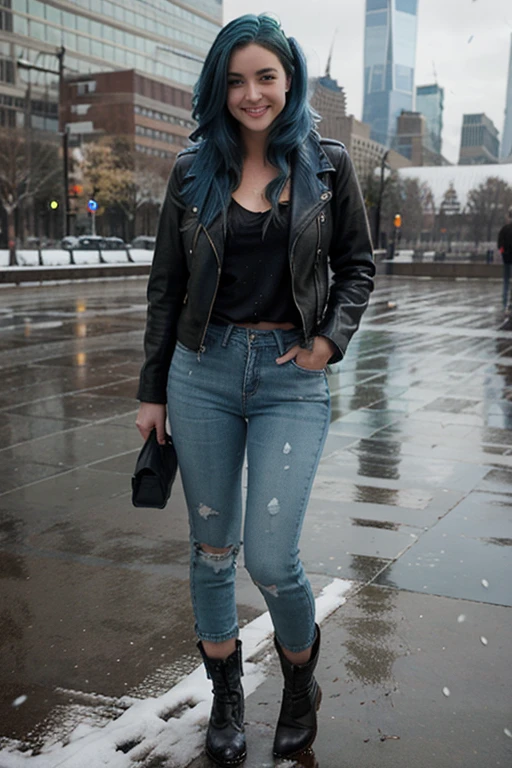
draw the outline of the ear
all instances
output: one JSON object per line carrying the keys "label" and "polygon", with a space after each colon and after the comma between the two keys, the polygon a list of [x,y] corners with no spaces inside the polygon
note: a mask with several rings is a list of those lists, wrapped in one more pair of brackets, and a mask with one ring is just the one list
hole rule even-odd
{"label": "ear", "polygon": [[289,92],[289,91],[291,87],[292,77],[287,75],[286,82],[285,92]]}

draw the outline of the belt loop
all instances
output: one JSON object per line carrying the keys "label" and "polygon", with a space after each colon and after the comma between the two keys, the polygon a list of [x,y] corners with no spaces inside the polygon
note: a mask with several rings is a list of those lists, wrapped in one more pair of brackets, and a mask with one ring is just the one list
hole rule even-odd
{"label": "belt loop", "polygon": [[281,357],[285,352],[285,347],[283,339],[282,331],[279,329],[273,329],[272,332],[274,336],[279,353]]}
{"label": "belt loop", "polygon": [[229,340],[234,329],[234,324],[231,324],[227,326],[222,342],[222,345],[220,345],[224,348],[228,346]]}

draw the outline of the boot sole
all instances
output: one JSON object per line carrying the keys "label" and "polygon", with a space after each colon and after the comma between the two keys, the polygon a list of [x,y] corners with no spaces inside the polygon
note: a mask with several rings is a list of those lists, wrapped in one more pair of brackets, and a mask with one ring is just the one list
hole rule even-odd
{"label": "boot sole", "polygon": [[211,761],[222,768],[230,768],[233,766],[237,766],[244,762],[247,756],[246,750],[242,755],[235,759],[227,761],[223,760],[222,761],[209,752],[206,748],[206,754]]}
{"label": "boot sole", "polygon": [[[310,749],[314,742],[316,738],[317,734],[317,728],[315,728],[312,737],[309,742],[300,749],[288,754],[284,754],[273,751],[273,756],[279,758],[284,759],[288,759],[297,757],[301,755],[305,750]],[[320,708],[322,699],[322,691],[320,687],[318,689],[318,694],[316,704],[316,711],[318,712]]]}

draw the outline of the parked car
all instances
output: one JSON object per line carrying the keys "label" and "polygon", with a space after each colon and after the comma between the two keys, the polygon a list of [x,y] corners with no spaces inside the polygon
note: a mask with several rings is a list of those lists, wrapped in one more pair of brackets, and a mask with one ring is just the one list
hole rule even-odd
{"label": "parked car", "polygon": [[122,250],[127,248],[127,246],[123,239],[118,237],[108,237],[104,238],[105,244],[102,248],[108,250]]}
{"label": "parked car", "polygon": [[126,244],[121,238],[113,237],[103,237],[95,235],[83,235],[78,237],[70,236],[63,238],[61,242],[61,248],[68,250],[109,250],[126,249]]}
{"label": "parked car", "polygon": [[60,245],[62,249],[66,250],[70,250],[76,248],[78,242],[78,238],[74,236],[66,236],[61,240]]}
{"label": "parked car", "polygon": [[156,236],[142,235],[135,238],[129,247],[141,249],[153,250],[155,246]]}

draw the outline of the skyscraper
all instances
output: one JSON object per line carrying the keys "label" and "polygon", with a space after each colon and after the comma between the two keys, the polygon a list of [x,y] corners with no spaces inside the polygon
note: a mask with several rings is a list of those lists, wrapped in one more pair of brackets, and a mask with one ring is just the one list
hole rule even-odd
{"label": "skyscraper", "polygon": [[425,139],[427,148],[441,155],[443,119],[444,97],[444,90],[436,84],[433,85],[421,86],[416,88],[416,111],[424,115],[427,123],[427,130]]}
{"label": "skyscraper", "polygon": [[364,72],[364,96],[363,121],[371,126],[371,138],[389,147],[396,132],[396,121],[402,110],[411,111],[413,107],[417,25],[417,10],[418,0],[366,0]]}
{"label": "skyscraper", "polygon": [[511,36],[510,54],[509,61],[508,80],[506,96],[505,117],[501,147],[501,158],[512,158],[512,34]]}
{"label": "skyscraper", "polygon": [[483,113],[476,114],[467,114],[463,115],[463,122],[461,134],[461,140],[459,161],[459,165],[464,165],[487,164],[498,163],[499,152],[500,146],[498,136],[498,131],[491,120]]}

